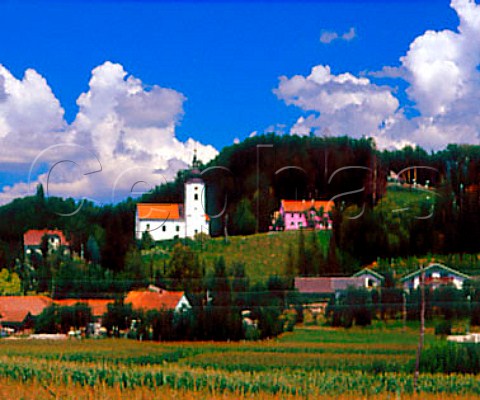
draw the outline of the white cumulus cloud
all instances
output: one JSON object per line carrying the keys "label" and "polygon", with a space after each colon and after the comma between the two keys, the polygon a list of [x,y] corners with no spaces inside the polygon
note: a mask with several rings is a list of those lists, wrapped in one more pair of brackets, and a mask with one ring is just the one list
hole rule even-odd
{"label": "white cumulus cloud", "polygon": [[306,117],[300,117],[292,128],[291,133],[307,134],[311,131],[318,134],[327,127],[333,135],[339,135],[348,134],[355,137],[372,136],[378,131],[385,119],[395,113],[399,106],[399,101],[392,93],[390,88],[378,86],[370,82],[368,78],[355,76],[349,73],[334,75],[329,66],[320,65],[313,68],[310,74],[306,77],[299,75],[288,78],[284,76],[280,78],[280,84],[273,92],[288,105],[294,105],[306,111],[313,111],[317,112]]}
{"label": "white cumulus cloud", "polygon": [[[38,181],[48,186],[48,194],[55,195],[87,198],[102,202],[119,201],[134,192],[145,191],[174,178],[179,169],[186,168],[193,158],[196,149],[199,160],[207,162],[219,152],[210,145],[204,145],[191,138],[184,142],[178,140],[175,131],[184,114],[183,105],[187,97],[175,90],[158,86],[147,86],[139,79],[128,74],[120,64],[106,62],[93,70],[87,91],[78,97],[79,112],[70,126],[63,120],[63,110],[43,77],[33,70],[28,70],[22,80],[16,80],[4,67],[0,67],[0,145],[2,149],[0,161],[13,169],[20,165],[32,165],[35,182],[29,186],[25,180],[9,187],[0,188],[0,203],[31,192]],[[19,143],[23,144],[22,151],[9,156],[13,147]],[[50,173],[44,172],[45,166],[56,166]]]}
{"label": "white cumulus cloud", "polygon": [[[381,147],[402,146],[409,143],[415,143],[430,149],[439,149],[450,143],[479,143],[480,112],[478,106],[480,98],[480,6],[472,0],[452,0],[451,5],[458,15],[459,23],[457,30],[428,31],[414,39],[397,67],[385,66],[379,71],[371,72],[358,77],[351,73],[333,74],[329,66],[317,65],[308,76],[280,77],[279,85],[274,91],[279,99],[303,109],[307,114],[300,117],[291,129],[292,133],[306,134],[310,132],[321,134],[327,130],[334,135],[373,136]],[[397,97],[396,89],[386,86],[378,86],[364,75],[374,78],[404,79],[408,85],[406,92],[418,112],[417,116],[408,118]],[[325,37],[326,42],[338,39],[340,35],[331,33]]]}

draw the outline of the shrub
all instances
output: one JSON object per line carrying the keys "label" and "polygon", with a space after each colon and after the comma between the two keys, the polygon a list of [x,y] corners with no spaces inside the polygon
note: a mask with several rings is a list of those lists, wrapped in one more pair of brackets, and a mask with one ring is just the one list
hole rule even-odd
{"label": "shrub", "polygon": [[443,320],[436,324],[435,329],[435,335],[440,335],[442,336],[451,335],[452,327],[452,322],[449,320]]}
{"label": "shrub", "polygon": [[422,354],[420,368],[422,372],[439,373],[467,373],[476,374],[480,373],[480,345],[473,343],[464,343],[442,342],[426,349]]}

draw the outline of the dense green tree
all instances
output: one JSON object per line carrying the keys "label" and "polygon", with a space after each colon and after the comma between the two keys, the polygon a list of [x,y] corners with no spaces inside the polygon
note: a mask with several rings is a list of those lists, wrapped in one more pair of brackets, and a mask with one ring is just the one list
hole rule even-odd
{"label": "dense green tree", "polygon": [[203,272],[197,255],[191,248],[180,243],[177,243],[174,247],[166,275],[169,287],[175,290],[183,290],[192,293],[197,293],[203,290]]}
{"label": "dense green tree", "polygon": [[93,235],[90,235],[87,242],[86,249],[86,258],[90,261],[95,265],[99,264],[101,260],[100,253],[100,249],[97,241]]}
{"label": "dense green tree", "polygon": [[107,308],[107,312],[103,315],[102,320],[103,324],[109,332],[115,334],[113,335],[118,335],[119,330],[125,330],[131,326],[132,320],[137,318],[137,313],[133,311],[131,304],[124,304],[122,300],[116,300],[113,304],[108,304]]}
{"label": "dense green tree", "polygon": [[125,257],[125,265],[124,270],[122,275],[126,280],[130,280],[135,286],[143,286],[146,282],[146,267],[142,259],[140,252],[136,246],[131,246]]}
{"label": "dense green tree", "polygon": [[36,333],[44,333],[51,334],[58,333],[59,328],[57,318],[57,305],[51,305],[43,310],[41,314],[37,317],[35,321],[35,325],[34,329]]}
{"label": "dense green tree", "polygon": [[252,210],[251,204],[247,198],[243,198],[238,204],[232,217],[230,221],[233,227],[231,230],[233,234],[239,234],[246,235],[255,233],[257,223],[256,218]]}
{"label": "dense green tree", "polygon": [[78,303],[71,306],[67,306],[59,307],[55,310],[57,311],[56,316],[57,322],[61,332],[66,333],[70,331],[70,329],[78,330],[80,328],[85,327],[93,320],[91,308],[86,304],[82,303]]}
{"label": "dense green tree", "polygon": [[373,307],[371,293],[367,290],[363,288],[348,287],[345,291],[338,294],[332,299],[326,310],[326,315],[329,321],[332,326],[341,326],[349,328],[354,324],[360,326],[370,325],[373,317]]}

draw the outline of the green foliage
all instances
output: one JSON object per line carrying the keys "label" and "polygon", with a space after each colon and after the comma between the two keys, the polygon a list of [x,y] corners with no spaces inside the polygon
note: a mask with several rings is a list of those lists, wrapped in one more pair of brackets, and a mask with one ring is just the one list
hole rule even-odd
{"label": "green foliage", "polygon": [[137,317],[137,313],[134,313],[131,304],[124,304],[122,300],[116,300],[113,304],[108,304],[107,308],[107,312],[103,315],[102,320],[103,325],[107,328],[108,332],[118,335],[119,330],[125,330],[131,326],[131,321]]}
{"label": "green foliage", "polygon": [[140,249],[146,250],[151,249],[154,245],[154,241],[152,236],[149,231],[145,230],[142,234],[140,247],[142,248]]}
{"label": "green foliage", "polygon": [[253,213],[252,208],[250,202],[247,198],[242,198],[238,204],[233,214],[232,219],[234,222],[234,227],[232,230],[232,234],[243,235],[247,235],[255,233],[256,227],[256,218]]}
{"label": "green foliage", "polygon": [[22,287],[20,279],[17,273],[8,271],[8,269],[4,268],[0,270],[0,295],[20,295],[22,292]]}
{"label": "green foliage", "polygon": [[423,351],[420,364],[421,371],[433,373],[463,373],[476,374],[480,373],[480,345],[472,343],[438,342]]}
{"label": "green foliage", "polygon": [[40,315],[35,319],[35,333],[67,333],[72,328],[76,329],[87,326],[92,320],[92,313],[90,307],[87,305],[82,303],[78,303],[72,306],[64,306],[60,307],[55,305],[54,304],[44,309]]}
{"label": "green foliage", "polygon": [[86,258],[92,262],[95,265],[99,264],[101,260],[100,253],[100,249],[97,241],[93,235],[90,235],[87,242],[86,249]]}
{"label": "green foliage", "polygon": [[168,287],[174,290],[183,290],[192,293],[197,293],[201,291],[203,287],[203,273],[197,253],[193,251],[193,249],[178,242],[174,247],[168,266],[166,277],[168,280]]}
{"label": "green foliage", "polygon": [[306,247],[305,242],[305,235],[303,229],[300,229],[298,233],[297,256],[297,269],[299,272],[300,276],[307,276],[309,273],[309,261],[307,255]]}
{"label": "green foliage", "polygon": [[71,306],[66,306],[58,307],[57,312],[57,320],[61,330],[64,333],[68,332],[71,328],[78,329],[82,327],[86,327],[93,319],[92,313],[90,307],[86,304],[82,303],[78,303]]}
{"label": "green foliage", "polygon": [[131,246],[125,256],[125,265],[124,269],[123,274],[124,279],[131,280],[135,286],[140,287],[144,285],[147,274],[146,271],[146,267],[142,260],[141,254],[136,246]]}
{"label": "green foliage", "polygon": [[446,320],[443,320],[437,323],[435,327],[435,335],[439,335],[444,336],[451,335],[452,331],[452,323],[450,319]]}
{"label": "green foliage", "polygon": [[35,323],[35,333],[45,333],[52,334],[58,332],[57,308],[59,308],[55,305],[51,305],[43,310],[41,314],[36,318]]}
{"label": "green foliage", "polygon": [[371,324],[373,316],[371,293],[367,290],[363,288],[348,287],[346,291],[338,293],[326,309],[326,316],[332,326],[341,326],[349,329],[354,324],[360,326],[366,326]]}

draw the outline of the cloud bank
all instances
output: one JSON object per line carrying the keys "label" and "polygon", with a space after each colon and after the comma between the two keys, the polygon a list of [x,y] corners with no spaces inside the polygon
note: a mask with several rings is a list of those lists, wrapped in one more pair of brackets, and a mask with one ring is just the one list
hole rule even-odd
{"label": "cloud bank", "polygon": [[80,95],[77,101],[79,110],[73,122],[68,125],[64,119],[64,111],[45,79],[34,70],[28,69],[21,80],[16,78],[4,67],[0,65],[0,160],[4,170],[30,169],[32,181],[25,180],[14,185],[0,188],[0,203],[8,202],[13,198],[30,194],[39,181],[47,187],[49,195],[90,199],[100,202],[116,202],[137,191],[144,191],[173,178],[178,170],[186,167],[191,162],[195,150],[202,161],[207,162],[218,153],[212,146],[202,144],[192,139],[182,142],[176,138],[175,131],[184,114],[183,105],[186,99],[182,93],[155,85],[147,86],[139,79],[128,74],[120,64],[106,62],[92,70],[88,91]]}
{"label": "cloud bank", "polygon": [[[291,133],[305,134],[311,132],[321,136],[327,131],[334,135],[366,136],[375,138],[379,147],[400,147],[406,144],[418,144],[429,149],[441,149],[449,143],[479,143],[480,112],[477,106],[479,99],[480,77],[478,67],[480,63],[480,6],[470,0],[452,0],[451,5],[458,15],[459,23],[457,30],[429,31],[418,37],[411,43],[407,52],[399,60],[400,66],[385,66],[379,71],[360,77],[350,73],[333,74],[329,65],[319,65],[312,68],[310,75],[306,76],[297,75],[290,78],[282,76],[274,93],[288,105],[294,105],[306,112],[291,128]],[[373,79],[386,78],[403,79],[408,85],[406,93],[416,109],[417,116],[408,118],[405,108],[400,105],[395,88],[387,86],[378,86]],[[339,38],[333,34],[324,38],[327,42]]]}

